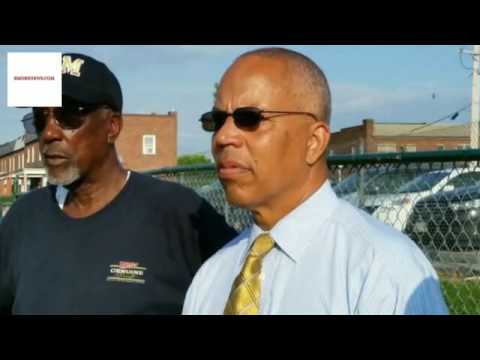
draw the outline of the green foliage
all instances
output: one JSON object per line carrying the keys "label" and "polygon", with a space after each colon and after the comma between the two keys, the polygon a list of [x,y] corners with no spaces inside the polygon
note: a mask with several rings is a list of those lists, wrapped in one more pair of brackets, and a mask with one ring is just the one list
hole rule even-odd
{"label": "green foliage", "polygon": [[193,165],[206,164],[210,164],[212,163],[210,159],[208,159],[205,155],[201,154],[190,154],[188,155],[184,155],[179,157],[177,161],[178,165],[180,166]]}
{"label": "green foliage", "polygon": [[216,99],[220,83],[219,85],[219,83],[215,83],[214,86],[214,94],[213,92],[214,101],[216,101]]}

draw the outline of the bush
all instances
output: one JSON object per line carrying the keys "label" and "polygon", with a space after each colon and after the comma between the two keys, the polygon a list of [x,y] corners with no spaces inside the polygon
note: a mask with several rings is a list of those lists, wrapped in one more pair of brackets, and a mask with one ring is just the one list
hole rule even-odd
{"label": "bush", "polygon": [[193,154],[189,155],[184,155],[179,157],[177,162],[179,166],[193,165],[206,164],[210,164],[211,160],[206,157],[205,155],[199,154]]}

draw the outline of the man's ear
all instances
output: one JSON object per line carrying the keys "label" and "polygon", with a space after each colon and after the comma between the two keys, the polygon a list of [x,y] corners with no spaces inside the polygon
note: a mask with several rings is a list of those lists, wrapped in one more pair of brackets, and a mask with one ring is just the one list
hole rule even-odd
{"label": "man's ear", "polygon": [[121,114],[116,112],[115,112],[111,115],[110,119],[108,137],[108,143],[110,144],[114,144],[118,137],[123,127],[123,119]]}
{"label": "man's ear", "polygon": [[307,147],[306,160],[307,164],[311,166],[318,162],[325,154],[327,150],[329,144],[330,138],[330,132],[329,128],[327,124],[321,121],[316,121],[311,125],[310,130],[310,135],[309,139],[307,143]]}

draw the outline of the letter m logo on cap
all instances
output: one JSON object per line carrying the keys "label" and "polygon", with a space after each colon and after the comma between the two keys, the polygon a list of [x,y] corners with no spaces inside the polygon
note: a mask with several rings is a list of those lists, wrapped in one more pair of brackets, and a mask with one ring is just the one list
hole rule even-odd
{"label": "letter m logo on cap", "polygon": [[85,61],[82,59],[75,59],[73,62],[71,56],[63,56],[62,69],[62,73],[65,74],[69,74],[73,76],[80,77],[81,75],[81,68]]}

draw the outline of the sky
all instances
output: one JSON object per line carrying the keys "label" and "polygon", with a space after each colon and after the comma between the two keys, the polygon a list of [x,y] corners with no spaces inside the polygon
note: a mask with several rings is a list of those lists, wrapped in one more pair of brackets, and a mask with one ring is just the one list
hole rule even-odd
{"label": "sky", "polygon": [[[162,114],[175,110],[178,114],[178,155],[198,153],[209,155],[211,134],[202,131],[198,120],[201,114],[210,110],[213,105],[214,84],[219,81],[223,73],[236,57],[246,51],[267,46],[280,46],[298,51],[314,60],[326,74],[332,89],[333,112],[331,126],[333,131],[361,124],[363,119],[372,118],[379,122],[433,122],[471,103],[472,85],[471,71],[472,59],[467,55],[459,56],[459,49],[472,50],[472,45],[294,45],[138,45],[120,46],[90,45],[6,46],[0,45],[0,138],[0,144],[15,139],[23,134],[22,118],[29,110],[7,107],[6,78],[8,52],[73,52],[86,54],[106,63],[119,79],[124,97],[124,113],[153,113]],[[470,109],[461,113],[452,124],[470,121]]]}

